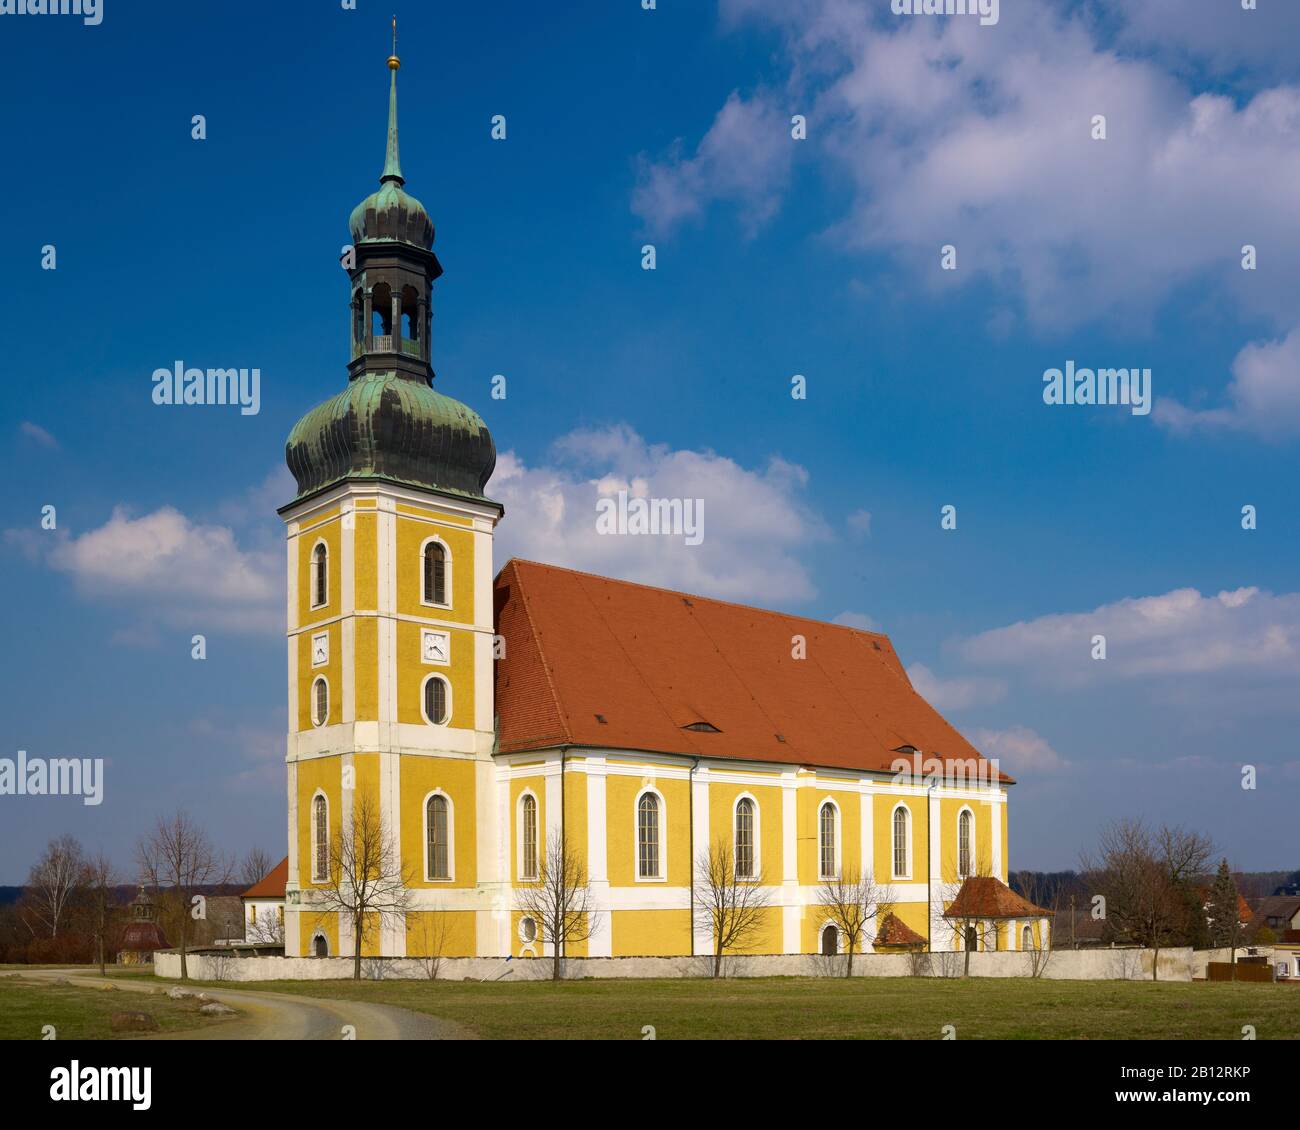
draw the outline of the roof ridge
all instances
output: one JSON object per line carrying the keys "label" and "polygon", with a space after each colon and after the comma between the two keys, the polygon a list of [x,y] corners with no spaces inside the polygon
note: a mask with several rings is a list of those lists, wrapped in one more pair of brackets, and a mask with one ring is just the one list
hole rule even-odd
{"label": "roof ridge", "polygon": [[807,616],[722,599],[605,575],[583,570],[512,556],[502,568],[502,573],[512,565],[525,565],[555,571],[560,571],[607,582],[725,606],[782,618],[798,620],[811,624],[889,641],[888,633],[877,632]]}

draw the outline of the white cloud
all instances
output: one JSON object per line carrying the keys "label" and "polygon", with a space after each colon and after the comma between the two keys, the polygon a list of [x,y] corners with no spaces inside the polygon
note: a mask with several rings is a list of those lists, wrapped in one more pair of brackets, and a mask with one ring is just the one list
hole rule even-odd
{"label": "white cloud", "polygon": [[[760,469],[749,469],[711,451],[691,451],[650,444],[626,425],[572,432],[553,444],[549,463],[530,468],[512,451],[501,454],[488,492],[506,506],[507,518],[498,529],[497,561],[517,556],[726,599],[786,605],[810,599],[816,592],[803,559],[811,544],[830,536],[805,499],[806,470],[775,457]],[[703,541],[690,547],[682,536],[604,535],[597,532],[597,499],[616,496],[621,489],[633,497],[703,500]]]}
{"label": "white cloud", "polygon": [[1271,439],[1300,434],[1300,331],[1299,327],[1280,341],[1249,344],[1236,356],[1232,368],[1233,377],[1227,391],[1229,405],[1208,409],[1192,409],[1168,398],[1156,400],[1155,415],[1157,420],[1175,431],[1210,430],[1246,431]]}
{"label": "white cloud", "polygon": [[880,625],[874,618],[862,613],[851,611],[844,611],[835,616],[831,622],[835,624],[847,626],[865,631],[880,632]]}
{"label": "white cloud", "polygon": [[[971,665],[1018,668],[1037,681],[1069,688],[1115,678],[1214,675],[1243,671],[1253,678],[1276,674],[1293,680],[1300,667],[1295,642],[1300,639],[1300,593],[1274,595],[1252,587],[1205,596],[1190,587],[1155,596],[1123,599],[1086,612],[1054,614],[992,630],[958,642],[954,650]],[[1106,659],[1091,659],[1093,636],[1106,636]]]}
{"label": "white cloud", "polygon": [[859,540],[870,536],[872,515],[866,509],[859,509],[852,512],[846,519],[846,525],[852,535]]}
{"label": "white cloud", "polygon": [[57,450],[60,446],[56,438],[44,428],[31,421],[23,421],[20,425],[20,431],[26,436],[32,439],[42,446]]}
{"label": "white cloud", "polygon": [[724,104],[693,156],[683,157],[680,139],[666,158],[656,164],[642,156],[639,181],[633,196],[632,209],[653,233],[662,234],[689,220],[698,219],[711,202],[722,199],[741,205],[746,227],[752,232],[773,216],[789,178],[794,142],[791,136],[790,116],[764,100],[744,100],[734,91]]}
{"label": "white cloud", "polygon": [[971,677],[943,679],[922,663],[914,663],[906,668],[907,675],[917,692],[940,712],[960,710],[997,701],[1005,696],[1006,686],[1001,680],[981,677]]}
{"label": "white cloud", "polygon": [[[43,555],[50,566],[71,576],[79,592],[88,598],[117,600],[134,606],[145,621],[156,619],[200,633],[217,627],[240,631],[283,631],[283,557],[271,550],[252,552],[240,548],[230,527],[197,524],[170,506],[133,518],[125,508],[117,507],[105,524],[79,535],[59,537]],[[128,637],[134,640],[148,638],[142,625]]]}
{"label": "white cloud", "polygon": [[968,735],[973,745],[987,757],[996,758],[1004,769],[1014,775],[1028,771],[1038,774],[1066,768],[1069,763],[1037,732],[1021,724],[1004,729],[976,729]]}
{"label": "white cloud", "polygon": [[[1218,93],[1198,93],[1147,55],[1127,57],[1102,45],[1090,22],[1048,5],[1003,5],[1000,24],[992,30],[971,19],[881,19],[881,6],[832,0],[796,6],[761,0],[731,0],[723,6],[724,24],[771,23],[784,34],[787,89],[731,98],[692,156],[676,156],[648,169],[647,180],[665,200],[734,199],[751,225],[770,219],[789,178],[784,164],[751,161],[743,193],[732,190],[733,172],[707,156],[735,135],[732,120],[755,124],[786,119],[789,106],[811,107],[809,146],[829,161],[833,176],[852,186],[844,216],[828,233],[837,244],[870,252],[891,250],[923,286],[991,285],[1020,297],[1024,315],[1037,326],[1056,329],[1095,319],[1146,321],[1177,286],[1198,280],[1249,295],[1250,308],[1288,327],[1300,321],[1300,235],[1291,186],[1300,181],[1300,87],[1282,86],[1260,91],[1241,105]],[[1267,250],[1274,272],[1267,287],[1239,268],[1243,216],[1249,218],[1249,241]],[[959,271],[938,270],[938,248],[946,242],[958,246]],[[1108,116],[1108,140],[1089,137],[1094,113]],[[666,225],[699,211],[684,205],[660,212]]]}

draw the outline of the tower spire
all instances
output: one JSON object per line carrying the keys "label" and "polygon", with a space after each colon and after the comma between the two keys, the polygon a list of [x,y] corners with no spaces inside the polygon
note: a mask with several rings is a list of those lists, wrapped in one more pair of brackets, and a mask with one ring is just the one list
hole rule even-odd
{"label": "tower spire", "polygon": [[396,74],[401,65],[397,53],[397,42],[396,19],[395,14],[392,21],[393,52],[387,61],[391,76],[390,85],[390,102],[385,166],[380,182],[395,181],[400,185],[405,183],[400,166],[398,136]]}

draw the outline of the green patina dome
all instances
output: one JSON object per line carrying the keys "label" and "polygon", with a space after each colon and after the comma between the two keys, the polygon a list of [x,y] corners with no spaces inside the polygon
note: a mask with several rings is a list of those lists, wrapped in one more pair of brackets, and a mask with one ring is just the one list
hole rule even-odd
{"label": "green patina dome", "polygon": [[353,380],[345,390],[309,411],[292,429],[286,444],[286,461],[297,482],[299,499],[342,480],[378,479],[485,501],[484,489],[497,461],[494,443],[482,418],[470,408],[424,384],[393,373],[366,373]]}

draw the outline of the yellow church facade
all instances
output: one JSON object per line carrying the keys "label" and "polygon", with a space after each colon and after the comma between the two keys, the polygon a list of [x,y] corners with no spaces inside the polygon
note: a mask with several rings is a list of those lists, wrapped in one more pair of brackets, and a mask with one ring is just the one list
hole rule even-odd
{"label": "yellow church facade", "polygon": [[[828,879],[867,873],[888,896],[890,924],[870,923],[860,950],[991,948],[1015,950],[1047,942],[1043,912],[1016,898],[990,910],[990,929],[966,935],[943,915],[966,879],[979,876],[1003,887],[1008,874],[1007,779],[916,693],[886,636],[516,559],[497,571],[492,543],[503,509],[485,493],[496,459],[491,436],[476,412],[432,389],[430,287],[441,274],[428,213],[405,189],[398,156],[394,57],[385,166],[380,186],[351,216],[349,384],[297,423],[285,451],[299,492],[280,512],[287,532],[288,848],[284,946],[288,955],[544,957],[552,951],[543,925],[524,912],[522,895],[545,868],[547,845],[561,838],[578,860],[593,914],[591,936],[565,946],[569,957],[709,954],[714,946],[699,913],[696,869],[709,849],[730,852],[737,880],[761,888],[766,909],[744,953],[842,953],[843,942],[821,901]],[[355,835],[360,812],[376,822],[404,894],[402,914],[382,916],[362,936],[327,893],[341,882],[335,845]]]}

